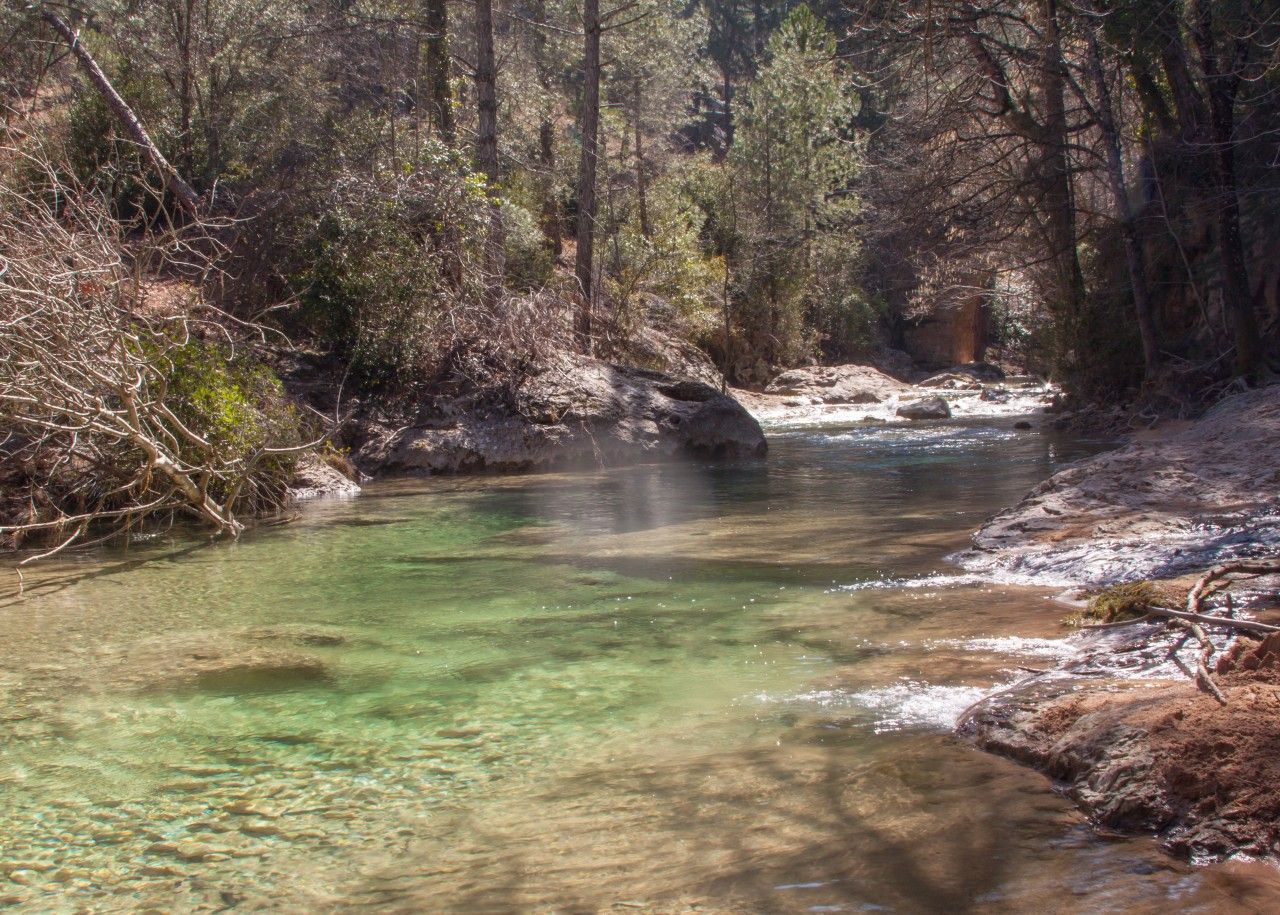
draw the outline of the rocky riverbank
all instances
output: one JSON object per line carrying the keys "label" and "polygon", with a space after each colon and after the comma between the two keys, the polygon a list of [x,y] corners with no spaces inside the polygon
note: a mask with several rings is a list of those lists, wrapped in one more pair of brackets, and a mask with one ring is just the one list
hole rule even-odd
{"label": "rocky riverbank", "polygon": [[973,549],[957,557],[965,569],[1047,584],[1103,584],[1120,580],[1167,577],[1214,564],[1228,558],[1263,555],[1280,547],[1280,384],[1233,396],[1218,404],[1197,422],[1161,427],[1117,450],[1074,464],[1052,477],[1016,505],[990,520],[975,536]]}
{"label": "rocky riverbank", "polygon": [[357,423],[352,435],[352,458],[361,471],[371,476],[546,469],[588,465],[613,466],[686,456],[735,459],[764,457],[768,446],[759,424],[737,401],[706,383],[651,370],[621,366],[587,358],[566,355],[524,382],[513,397],[478,402],[470,396],[432,398],[417,405],[412,415],[403,419],[369,414]]}
{"label": "rocky riverbank", "polygon": [[[1023,762],[1049,775],[1089,813],[1097,827],[1120,832],[1157,835],[1171,852],[1208,862],[1236,854],[1270,856],[1280,852],[1280,641],[1237,640],[1216,666],[1214,677],[1226,704],[1192,685],[1169,660],[1176,636],[1141,623],[1119,631],[1082,637],[1077,654],[1056,668],[1031,677],[979,704],[960,726],[981,748]],[[1183,650],[1184,662],[1193,664],[1199,645]]]}
{"label": "rocky riverbank", "polygon": [[[1280,637],[1239,636],[1208,660],[1221,700],[1194,685],[1182,670],[1195,668],[1200,642],[1154,620],[1076,635],[1077,653],[1052,669],[1036,672],[980,701],[962,720],[960,730],[982,748],[1021,761],[1051,776],[1105,829],[1158,835],[1170,850],[1204,862],[1238,854],[1274,856],[1280,851]],[[974,548],[958,558],[968,569],[1016,580],[1096,586],[1124,580],[1159,577],[1168,591],[1185,593],[1192,580],[1174,577],[1227,559],[1272,554],[1280,543],[1276,482],[1280,479],[1280,385],[1226,399],[1197,423],[1156,431],[1118,450],[1077,463],[1048,480],[1017,505],[993,518],[974,536]],[[1265,618],[1276,617],[1278,581],[1255,578],[1232,607]]]}

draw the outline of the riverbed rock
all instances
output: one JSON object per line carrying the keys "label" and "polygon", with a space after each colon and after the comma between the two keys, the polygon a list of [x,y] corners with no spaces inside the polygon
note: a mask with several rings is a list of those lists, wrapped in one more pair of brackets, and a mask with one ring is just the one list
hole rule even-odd
{"label": "riverbed rock", "polygon": [[405,427],[370,427],[355,459],[364,471],[377,475],[451,473],[477,471],[546,469],[574,466],[613,466],[686,456],[709,458],[757,458],[765,455],[767,444],[758,422],[735,400],[708,384],[655,371],[620,366],[581,357],[564,356],[526,382],[512,402],[481,405],[462,400],[438,402]]}
{"label": "riverbed rock", "polygon": [[1240,852],[1256,855],[1275,855],[1280,837],[1280,669],[1264,663],[1262,669],[1236,669],[1218,679],[1228,703],[1225,707],[1187,682],[1117,681],[1083,685],[1075,678],[996,697],[973,714],[965,727],[980,747],[1034,767],[1058,781],[1100,827],[1132,833],[1157,833],[1172,852],[1202,858],[1219,858]]}
{"label": "riverbed rock", "polygon": [[942,397],[930,397],[900,406],[896,412],[898,416],[914,421],[935,420],[950,418],[952,414],[948,403]]}
{"label": "riverbed rock", "polygon": [[876,404],[910,391],[910,386],[871,366],[850,364],[834,366],[817,366],[790,370],[776,377],[765,389],[766,394],[798,398],[811,404]]}
{"label": "riverbed rock", "polygon": [[1119,449],[1069,466],[1035,489],[1018,504],[992,518],[973,537],[974,548],[956,557],[970,571],[995,571],[1052,584],[1101,583],[1127,579],[1168,577],[1234,557],[1261,555],[1280,546],[1280,386],[1271,386],[1225,399],[1199,421],[1158,430]]}

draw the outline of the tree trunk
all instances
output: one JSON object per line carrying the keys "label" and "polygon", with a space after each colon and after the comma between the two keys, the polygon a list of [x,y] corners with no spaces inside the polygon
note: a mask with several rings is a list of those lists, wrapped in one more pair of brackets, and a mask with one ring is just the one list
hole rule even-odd
{"label": "tree trunk", "polygon": [[1085,9],[1085,22],[1089,64],[1098,97],[1097,118],[1105,141],[1108,179],[1119,217],[1138,325],[1143,349],[1145,373],[1148,379],[1154,378],[1159,368],[1159,352],[1155,326],[1152,313],[1150,292],[1135,217],[1129,196],[1123,163],[1121,145],[1100,48],[1096,15],[1092,9]]}
{"label": "tree trunk", "polygon": [[491,304],[495,302],[500,291],[504,269],[503,258],[503,236],[500,206],[497,199],[500,174],[498,161],[497,132],[496,64],[494,48],[492,0],[475,0],[475,23],[477,54],[475,79],[477,91],[478,125],[477,162],[487,181],[487,191],[491,198],[490,211],[490,223],[485,246],[486,298]]}
{"label": "tree trunk", "polygon": [[546,0],[535,0],[532,10],[535,25],[532,37],[535,69],[541,91],[539,129],[539,164],[541,172],[541,203],[540,226],[547,248],[554,259],[558,260],[562,253],[562,228],[559,207],[555,195],[555,180],[556,158],[555,154],[554,95],[553,78],[547,54],[545,27],[547,23]]}
{"label": "tree trunk", "polygon": [[192,215],[199,215],[203,209],[203,203],[199,195],[181,177],[157,147],[134,112],[115,89],[69,24],[56,13],[46,7],[40,10],[43,17],[67,43],[81,66],[125,131],[138,146],[152,167],[157,172],[180,207]]}
{"label": "tree trunk", "polygon": [[1195,36],[1199,49],[1210,112],[1211,165],[1215,195],[1217,233],[1221,259],[1224,302],[1235,340],[1237,373],[1251,379],[1262,365],[1262,348],[1251,296],[1249,279],[1241,232],[1239,199],[1235,167],[1235,106],[1244,60],[1236,59],[1224,70],[1219,59],[1213,31],[1212,10],[1207,0],[1195,0]]}
{"label": "tree trunk", "polygon": [[647,239],[653,236],[648,207],[646,164],[644,153],[642,119],[643,96],[641,79],[637,76],[634,80],[633,89],[635,158],[636,162],[637,197],[638,214],[642,236]]}
{"label": "tree trunk", "polygon": [[425,0],[424,20],[428,33],[426,37],[426,74],[429,111],[433,125],[441,138],[447,143],[452,144],[455,137],[455,129],[450,78],[451,62],[450,58],[447,4],[446,0]]}
{"label": "tree trunk", "polygon": [[1068,346],[1077,351],[1074,358],[1067,359],[1068,366],[1079,358],[1080,330],[1085,307],[1086,286],[1078,255],[1075,211],[1068,153],[1068,128],[1064,99],[1066,76],[1062,52],[1057,0],[1042,0],[1044,46],[1041,67],[1041,92],[1045,115],[1039,144],[1041,159],[1039,174],[1051,256],[1056,268],[1059,300],[1058,317]]}
{"label": "tree trunk", "polygon": [[732,109],[733,86],[729,67],[726,63],[722,69],[723,123],[723,156],[727,156],[733,145],[734,135],[734,123]]}
{"label": "tree trunk", "polygon": [[1172,0],[1172,2],[1158,4],[1153,27],[1160,43],[1159,56],[1184,142],[1194,142],[1201,135],[1205,121],[1204,102],[1196,88],[1192,76],[1182,29],[1182,0]]}
{"label": "tree trunk", "polygon": [[592,315],[594,304],[594,233],[596,217],[596,180],[598,161],[598,133],[601,67],[600,53],[601,25],[598,0],[584,0],[583,24],[584,34],[584,92],[581,116],[582,145],[578,183],[577,243],[575,275],[579,288],[580,299],[575,331],[579,351],[589,356],[592,344]]}

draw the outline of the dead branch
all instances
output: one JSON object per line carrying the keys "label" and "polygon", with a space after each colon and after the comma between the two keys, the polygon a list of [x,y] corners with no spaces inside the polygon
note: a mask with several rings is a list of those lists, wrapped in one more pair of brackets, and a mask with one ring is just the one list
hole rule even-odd
{"label": "dead branch", "polygon": [[67,43],[85,73],[125,131],[139,148],[182,208],[194,217],[200,215],[204,208],[202,199],[169,162],[151,138],[140,120],[125,100],[121,97],[81,40],[78,31],[48,6],[41,5],[40,12],[42,17]]}

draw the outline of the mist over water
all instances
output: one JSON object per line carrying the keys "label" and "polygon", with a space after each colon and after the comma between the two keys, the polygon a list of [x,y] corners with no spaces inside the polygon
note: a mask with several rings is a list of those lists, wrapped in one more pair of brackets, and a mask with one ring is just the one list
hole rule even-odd
{"label": "mist over water", "polygon": [[1205,906],[1206,911],[1250,910],[1275,884],[1229,867],[1194,872],[1161,856],[1150,842],[1103,843],[1041,777],[968,748],[948,733],[958,713],[1017,667],[1063,651],[1052,592],[961,575],[944,561],[982,520],[1094,445],[969,420],[941,425],[775,428],[768,463],[667,465],[614,471],[374,484],[359,500],[311,505],[297,523],[205,549],[167,538],[51,563],[28,575],[26,598],[5,597],[0,613],[0,895],[30,911],[284,909],[470,912],[576,911],[730,912],[1048,910],[1110,911]]}

